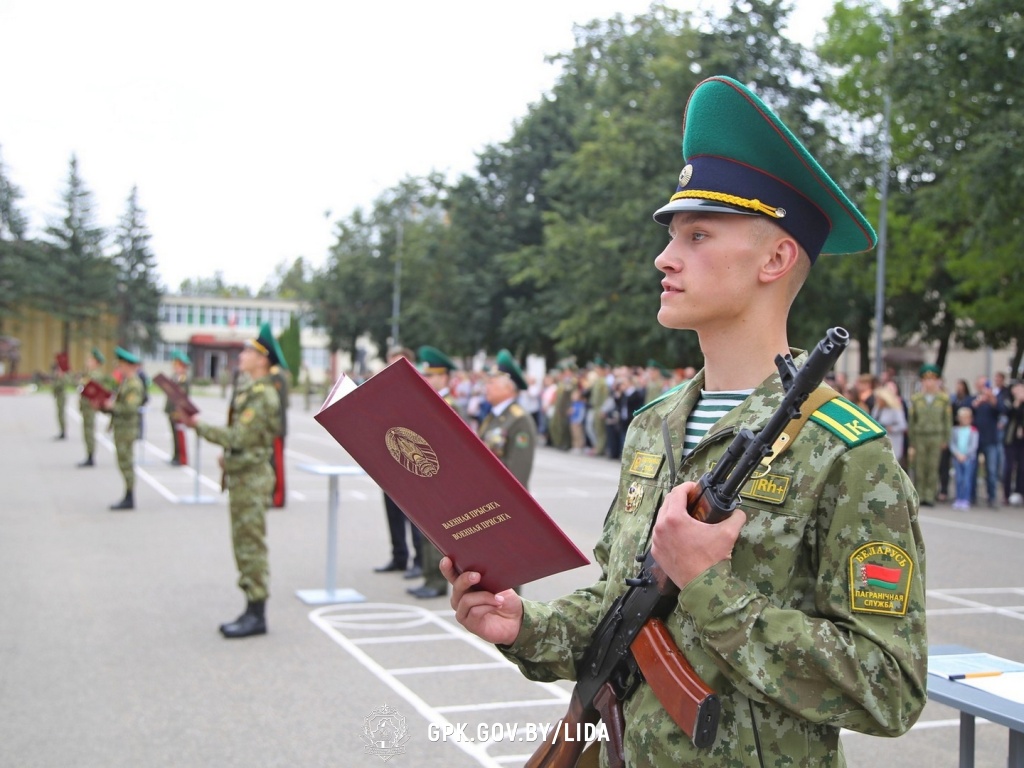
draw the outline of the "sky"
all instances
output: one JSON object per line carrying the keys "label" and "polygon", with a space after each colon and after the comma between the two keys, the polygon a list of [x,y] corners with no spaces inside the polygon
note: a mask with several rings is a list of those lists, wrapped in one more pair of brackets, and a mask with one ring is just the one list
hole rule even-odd
{"label": "sky", "polygon": [[[77,156],[80,176],[93,196],[96,223],[112,229],[123,214],[132,186],[137,187],[162,285],[174,292],[184,279],[222,274],[225,282],[260,289],[278,265],[301,256],[315,267],[324,265],[334,222],[371,205],[377,196],[407,177],[442,171],[452,179],[474,170],[478,152],[510,138],[515,122],[553,86],[559,71],[544,58],[573,49],[573,25],[620,14],[629,18],[649,11],[650,0],[520,0],[513,4],[473,0],[362,2],[323,0],[270,3],[263,0],[180,0],[174,3],[105,0],[0,0],[0,153],[8,178],[23,191],[20,208],[30,219],[32,237],[60,218],[71,156]],[[796,0],[789,35],[809,45],[831,4]],[[666,5],[681,8],[721,8],[727,0],[669,0]]]}

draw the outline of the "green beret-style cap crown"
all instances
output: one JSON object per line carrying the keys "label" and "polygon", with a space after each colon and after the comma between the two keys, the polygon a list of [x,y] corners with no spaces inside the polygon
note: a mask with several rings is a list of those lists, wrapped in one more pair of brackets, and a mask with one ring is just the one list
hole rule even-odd
{"label": "green beret-style cap crown", "polygon": [[187,366],[191,365],[191,361],[187,354],[181,351],[176,349],[171,352],[171,358]]}
{"label": "green beret-style cap crown", "polygon": [[421,364],[421,369],[423,373],[432,372],[449,372],[457,367],[453,361],[446,355],[435,347],[425,345],[420,347],[417,351],[417,356]]}
{"label": "green beret-style cap crown", "polygon": [[821,254],[856,253],[874,248],[877,239],[871,225],[789,129],[757,95],[735,79],[719,76],[702,81],[691,94],[684,113],[682,153],[685,164],[675,195],[653,215],[657,222],[667,226],[678,211],[696,211],[767,216],[798,241],[813,261]]}
{"label": "green beret-style cap crown", "polygon": [[919,374],[922,377],[929,375],[940,376],[940,369],[936,365],[932,364],[925,364],[920,367]]}
{"label": "green beret-style cap crown", "polygon": [[115,356],[119,359],[131,364],[140,364],[141,362],[140,357],[119,346],[115,348]]}
{"label": "green beret-style cap crown", "polygon": [[496,365],[498,370],[509,375],[519,389],[523,390],[527,389],[527,383],[520,367],[510,352],[506,349],[501,349],[496,356]]}
{"label": "green beret-style cap crown", "polygon": [[254,339],[249,341],[248,345],[267,356],[271,366],[277,365],[286,370],[288,369],[282,350],[277,340],[274,336],[270,324],[265,321],[261,326],[258,336]]}
{"label": "green beret-style cap crown", "polygon": [[105,357],[98,347],[93,347],[91,351],[91,355],[95,361],[101,365],[105,364]]}

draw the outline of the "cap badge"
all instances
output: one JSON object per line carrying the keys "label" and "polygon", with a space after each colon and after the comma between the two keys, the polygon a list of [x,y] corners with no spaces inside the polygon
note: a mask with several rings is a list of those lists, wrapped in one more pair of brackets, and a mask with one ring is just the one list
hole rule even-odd
{"label": "cap badge", "polygon": [[693,175],[693,168],[691,164],[687,164],[680,173],[679,178],[679,188],[686,187]]}

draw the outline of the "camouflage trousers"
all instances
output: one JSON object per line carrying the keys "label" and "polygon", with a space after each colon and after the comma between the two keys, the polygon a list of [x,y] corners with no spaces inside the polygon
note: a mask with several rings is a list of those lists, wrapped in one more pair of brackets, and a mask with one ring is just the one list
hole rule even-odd
{"label": "camouflage trousers", "polygon": [[236,564],[239,574],[238,584],[249,601],[265,601],[269,595],[269,569],[265,514],[276,479],[268,463],[228,475],[226,479],[229,493],[232,541]]}
{"label": "camouflage trousers", "polygon": [[114,425],[113,435],[117,459],[118,467],[124,479],[125,487],[127,492],[133,491],[135,479],[134,468],[134,444],[138,437],[138,428],[133,424],[127,425]]}
{"label": "camouflage trousers", "polygon": [[94,408],[83,401],[81,408],[83,434],[87,455],[92,456],[95,452],[95,423],[96,411]]}
{"label": "camouflage trousers", "polygon": [[918,436],[913,444],[915,454],[913,463],[914,483],[922,503],[930,504],[935,502],[939,483],[939,468],[941,456],[941,446],[944,441],[942,436]]}
{"label": "camouflage trousers", "polygon": [[66,430],[66,395],[62,392],[58,391],[55,395],[55,400],[57,415],[57,419],[60,432],[63,436]]}

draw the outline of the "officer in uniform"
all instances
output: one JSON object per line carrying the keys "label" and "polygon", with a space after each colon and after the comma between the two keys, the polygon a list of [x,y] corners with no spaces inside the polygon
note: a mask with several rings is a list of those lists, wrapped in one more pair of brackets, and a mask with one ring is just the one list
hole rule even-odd
{"label": "officer in uniform", "polygon": [[908,430],[909,450],[914,480],[922,505],[930,507],[935,503],[939,479],[938,475],[941,455],[951,435],[953,420],[952,409],[948,394],[941,389],[940,371],[934,364],[924,364],[920,370],[920,390],[912,395],[909,407]]}
{"label": "officer in uniform", "polygon": [[56,405],[59,434],[53,439],[62,440],[66,438],[66,402],[67,376],[69,369],[68,357],[66,353],[62,352],[56,354],[51,376],[52,388]]}
{"label": "officer in uniform", "polygon": [[[76,466],[83,467],[93,467],[95,463],[95,424],[96,408],[92,401],[83,396],[80,400],[80,410],[82,419],[83,435],[86,451],[86,458]],[[89,355],[86,359],[86,372],[82,379],[80,390],[90,381],[103,385],[102,376],[100,369],[105,363],[105,357],[98,348],[93,347]]]}
{"label": "officer in uniform", "polygon": [[110,506],[111,511],[134,510],[134,445],[139,436],[139,410],[145,400],[144,384],[138,374],[141,361],[137,356],[121,347],[116,347],[117,372],[118,387],[116,393],[105,403],[104,411],[111,414],[111,423],[118,465],[124,480],[125,494],[122,500]]}
{"label": "officer in uniform", "polygon": [[225,638],[239,638],[266,633],[265,603],[269,595],[269,569],[266,538],[266,512],[274,485],[274,475],[270,462],[271,451],[280,426],[280,402],[270,374],[271,367],[281,363],[283,356],[269,325],[264,322],[257,338],[249,340],[240,354],[238,385],[231,401],[227,426],[217,426],[201,422],[197,415],[179,417],[184,424],[195,429],[199,436],[224,448],[223,467],[229,496],[232,542],[239,575],[238,585],[247,597],[246,609],[236,620],[219,626]]}
{"label": "officer in uniform", "polygon": [[[636,558],[648,549],[680,592],[665,622],[675,644],[720,699],[722,711],[714,744],[698,751],[643,680],[623,703],[625,764],[644,767],[789,765],[834,768],[845,764],[839,737],[841,728],[882,736],[902,735],[914,724],[927,700],[924,550],[917,515],[917,496],[879,425],[838,395],[817,408],[796,436],[743,493],[740,509],[718,524],[702,524],[687,513],[687,497],[741,428],[760,429],[777,409],[785,391],[773,359],[791,351],[799,365],[805,355],[789,346],[786,328],[789,308],[820,254],[853,253],[875,246],[872,227],[779,118],[746,86],[725,76],[700,82],[687,103],[683,135],[684,168],[676,192],[654,217],[668,228],[669,242],[653,262],[661,274],[658,320],[665,328],[696,331],[707,365],[696,376],[638,411],[627,432],[617,493],[594,553],[603,573],[595,584],[548,603],[525,601],[509,590],[496,595],[477,588],[479,573],[456,574],[447,557],[441,567],[453,585],[452,605],[461,624],[499,647],[530,679],[572,679],[601,619],[638,570]],[[701,422],[697,416],[715,411],[727,414]],[[607,766],[609,742],[598,742]]]}
{"label": "officer in uniform", "polygon": [[[419,370],[431,386],[460,417],[465,418],[450,388],[450,374],[457,366],[446,354],[431,346],[421,346],[418,350]],[[448,582],[439,570],[441,552],[425,537],[422,541],[422,573],[424,577],[424,583],[418,587],[406,589],[408,593],[420,599],[429,599],[448,595]]]}
{"label": "officer in uniform", "polygon": [[[188,464],[186,434],[184,427],[174,416],[175,407],[170,397],[168,397],[165,404],[164,411],[168,417],[171,431],[173,450],[170,465],[177,466]],[[189,369],[192,361],[185,353],[179,350],[172,350],[171,355],[172,371],[170,377],[182,390],[187,397],[190,390],[190,384]]]}
{"label": "officer in uniform", "polygon": [[512,473],[524,487],[528,487],[536,449],[537,437],[535,424],[531,416],[517,401],[518,393],[528,387],[521,369],[509,351],[504,349],[497,354],[495,367],[489,372],[485,390],[485,397],[491,408],[487,416],[480,424],[478,433],[482,440]]}

